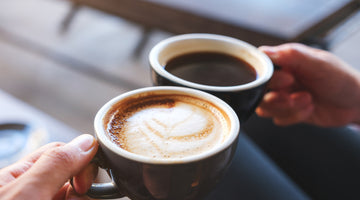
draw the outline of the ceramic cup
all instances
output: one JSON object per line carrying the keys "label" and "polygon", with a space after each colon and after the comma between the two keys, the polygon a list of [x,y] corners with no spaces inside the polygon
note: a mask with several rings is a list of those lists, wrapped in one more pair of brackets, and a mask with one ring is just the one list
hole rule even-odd
{"label": "ceramic cup", "polygon": [[[239,121],[236,114],[230,106],[220,99],[210,94],[197,90],[183,87],[161,86],[138,89],[122,94],[109,101],[97,113],[94,123],[96,135],[100,146],[97,158],[100,165],[107,170],[112,180],[110,183],[103,183],[93,184],[88,193],[89,196],[95,198],[112,198],[126,196],[132,199],[142,200],[157,199],[181,200],[188,199],[200,199],[206,196],[213,188],[225,172],[230,164],[236,148],[240,125]],[[164,94],[172,96],[180,94],[195,97],[206,103],[218,107],[225,118],[229,128],[226,130],[227,137],[223,142],[207,151],[194,155],[186,156],[182,158],[158,159],[144,156],[129,152],[121,148],[110,139],[108,131],[108,124],[109,113],[113,112],[114,108],[124,102],[137,101],[145,96]],[[193,130],[190,126],[188,130]]]}
{"label": "ceramic cup", "polygon": [[[212,94],[220,98],[229,104],[236,112],[241,122],[244,122],[253,112],[265,93],[265,88],[266,84],[272,76],[274,67],[270,59],[255,47],[243,41],[223,35],[194,33],[195,34],[187,34],[171,37],[160,42],[151,49],[149,56],[149,62],[151,67],[152,79],[154,85],[161,86],[170,85],[187,87],[201,90]],[[182,79],[172,74],[165,69],[166,64],[172,59],[178,56],[198,52],[216,52],[230,55],[245,61],[255,69],[257,76],[255,80],[244,84],[228,86],[222,86],[204,85]]]}

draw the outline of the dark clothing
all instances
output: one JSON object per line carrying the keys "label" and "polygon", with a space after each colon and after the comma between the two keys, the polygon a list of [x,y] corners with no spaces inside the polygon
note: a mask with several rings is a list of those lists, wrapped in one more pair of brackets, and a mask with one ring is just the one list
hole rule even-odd
{"label": "dark clothing", "polygon": [[324,199],[328,200],[335,199],[360,199],[360,133],[347,127],[335,128],[322,128],[309,125],[301,124],[285,127],[281,127],[275,126],[270,120],[253,117],[242,125],[242,132],[239,139],[238,148],[232,165],[223,180],[209,197],[208,200],[223,199],[231,200],[234,199],[243,199],[247,200],[258,199],[273,199],[280,200],[284,199],[288,200],[299,199]]}

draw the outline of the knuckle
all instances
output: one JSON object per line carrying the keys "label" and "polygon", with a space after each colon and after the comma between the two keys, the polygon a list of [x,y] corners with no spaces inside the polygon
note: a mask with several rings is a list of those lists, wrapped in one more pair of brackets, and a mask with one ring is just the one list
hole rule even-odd
{"label": "knuckle", "polygon": [[44,152],[49,151],[49,150],[57,148],[62,146],[66,143],[57,142],[53,142],[48,144],[47,144],[40,148],[44,151]]}
{"label": "knuckle", "polygon": [[304,47],[302,44],[292,44],[289,49],[288,52],[289,50],[289,54],[294,55],[294,56],[301,55],[301,53]]}
{"label": "knuckle", "polygon": [[65,145],[65,143],[61,142],[54,142],[47,144],[48,147],[53,148],[59,147]]}

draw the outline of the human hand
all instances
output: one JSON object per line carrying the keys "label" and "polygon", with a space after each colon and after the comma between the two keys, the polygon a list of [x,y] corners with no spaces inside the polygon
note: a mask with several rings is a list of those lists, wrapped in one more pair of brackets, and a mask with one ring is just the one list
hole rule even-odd
{"label": "human hand", "polygon": [[325,51],[308,47],[304,45],[291,43],[273,47],[265,46],[258,48],[269,56],[275,65],[280,66],[281,70],[275,70],[272,78],[269,83],[270,92],[265,95],[262,102],[256,110],[257,114],[262,117],[269,117],[273,118],[274,123],[278,125],[290,125],[296,123],[303,122],[326,127],[345,125],[349,123],[360,123],[360,73],[332,54]]}
{"label": "human hand", "polygon": [[[44,146],[35,152],[14,164],[0,170],[0,196],[2,200],[21,200],[25,199],[30,200],[44,200],[52,199],[56,200],[69,199],[89,199],[84,194],[90,187],[94,177],[96,176],[96,165],[89,165],[89,163],[97,151],[98,145],[93,136],[84,134],[76,138],[67,144],[61,143],[52,143]],[[71,177],[74,177],[73,182],[75,189],[70,185],[68,181]]]}

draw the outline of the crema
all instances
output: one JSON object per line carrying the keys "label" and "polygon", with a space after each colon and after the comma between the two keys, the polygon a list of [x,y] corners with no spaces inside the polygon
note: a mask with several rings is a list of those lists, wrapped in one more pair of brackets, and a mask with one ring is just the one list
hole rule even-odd
{"label": "crema", "polygon": [[209,150],[223,143],[229,135],[230,127],[229,120],[220,108],[209,102],[198,98],[181,94],[156,94],[133,98],[113,106],[112,110],[109,114],[105,127],[110,139],[121,148],[132,153],[156,159],[175,159],[200,154]]}

